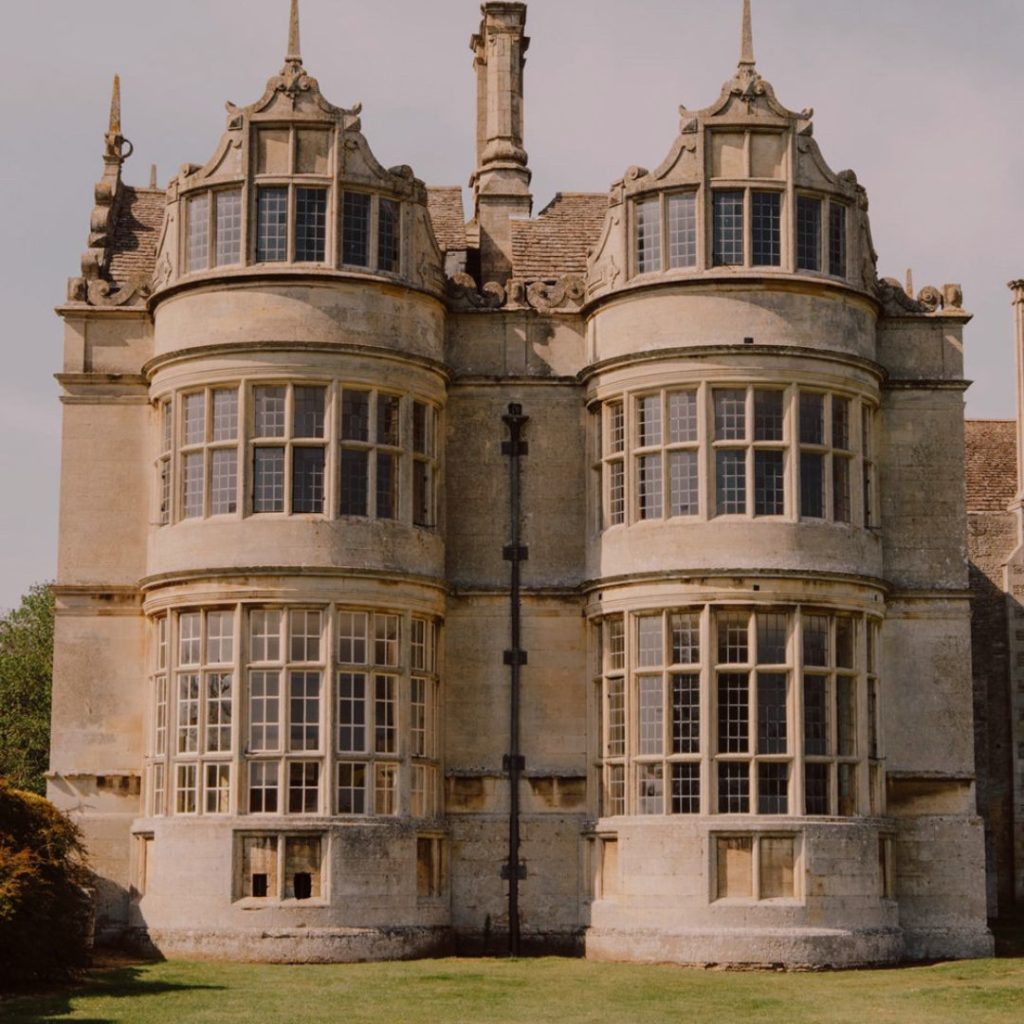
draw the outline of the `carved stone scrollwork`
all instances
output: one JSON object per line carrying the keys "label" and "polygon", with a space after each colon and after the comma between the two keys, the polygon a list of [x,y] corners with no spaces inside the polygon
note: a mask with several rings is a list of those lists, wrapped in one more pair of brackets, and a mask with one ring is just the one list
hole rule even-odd
{"label": "carved stone scrollwork", "polygon": [[525,291],[526,303],[532,308],[542,312],[549,312],[557,309],[576,310],[582,305],[586,295],[585,279],[577,275],[566,275],[553,284],[542,281],[536,281],[529,284]]}
{"label": "carved stone scrollwork", "polygon": [[879,281],[876,286],[876,293],[888,315],[900,316],[908,313],[922,315],[939,313],[943,311],[958,312],[962,310],[963,294],[961,287],[957,284],[945,284],[941,290],[933,286],[926,286],[919,291],[916,299],[910,295],[901,283],[893,278],[886,278]]}
{"label": "carved stone scrollwork", "polygon": [[488,282],[479,291],[473,278],[469,274],[461,273],[447,280],[447,295],[454,308],[466,310],[485,309],[498,309],[506,304],[506,290],[497,282]]}

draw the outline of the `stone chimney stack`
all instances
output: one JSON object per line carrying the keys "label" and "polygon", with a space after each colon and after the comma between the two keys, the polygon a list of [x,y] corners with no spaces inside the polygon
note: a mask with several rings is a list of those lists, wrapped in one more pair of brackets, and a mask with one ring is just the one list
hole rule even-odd
{"label": "stone chimney stack", "polygon": [[477,76],[477,159],[471,183],[474,190],[474,212],[480,235],[480,284],[495,280],[504,285],[510,276],[512,264],[510,219],[529,217],[532,211],[531,178],[527,154],[523,146],[523,73],[529,40],[524,34],[526,19],[526,4],[519,2],[487,2],[482,5],[483,18],[479,32],[471,40]]}
{"label": "stone chimney stack", "polygon": [[1013,293],[1014,325],[1014,338],[1016,362],[1016,396],[1017,402],[1016,411],[1017,433],[1017,502],[1020,507],[1024,509],[1024,279],[1010,282],[1009,287]]}

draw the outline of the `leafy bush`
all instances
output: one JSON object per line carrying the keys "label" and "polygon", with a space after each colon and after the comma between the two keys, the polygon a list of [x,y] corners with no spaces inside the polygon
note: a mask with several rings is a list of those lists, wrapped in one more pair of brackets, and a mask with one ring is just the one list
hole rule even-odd
{"label": "leafy bush", "polygon": [[87,889],[90,878],[85,862],[81,835],[77,827],[53,805],[37,795],[11,788],[5,780],[0,778],[0,989],[64,977],[87,963],[91,902]]}
{"label": "leafy bush", "polygon": [[14,787],[42,794],[46,791],[44,773],[48,765],[54,620],[54,600],[48,584],[36,584],[23,597],[20,607],[0,616],[0,772]]}

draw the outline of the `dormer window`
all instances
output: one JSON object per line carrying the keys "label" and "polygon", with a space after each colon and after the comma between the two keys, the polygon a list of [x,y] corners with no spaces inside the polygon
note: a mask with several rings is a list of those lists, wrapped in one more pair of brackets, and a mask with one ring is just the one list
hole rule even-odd
{"label": "dormer window", "polygon": [[344,193],[342,207],[342,263],[348,266],[359,267],[395,274],[400,268],[400,203],[367,193],[348,191]]}

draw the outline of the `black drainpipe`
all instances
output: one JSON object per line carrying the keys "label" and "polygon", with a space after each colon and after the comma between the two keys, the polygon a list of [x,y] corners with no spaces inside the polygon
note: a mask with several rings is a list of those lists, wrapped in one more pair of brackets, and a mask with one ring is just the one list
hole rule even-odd
{"label": "black drainpipe", "polygon": [[527,653],[521,647],[521,623],[520,566],[528,558],[528,549],[520,544],[521,500],[520,489],[520,458],[528,454],[528,445],[522,438],[522,431],[529,417],[523,415],[521,404],[511,403],[503,420],[509,430],[509,440],[502,443],[502,454],[509,456],[511,538],[502,555],[510,564],[510,648],[504,652],[504,661],[510,670],[510,733],[509,752],[503,759],[503,769],[508,772],[510,789],[508,857],[500,875],[509,882],[508,901],[509,932],[508,937],[508,954],[516,958],[520,952],[519,884],[526,876],[526,867],[519,858],[520,834],[519,784],[526,762],[520,751],[520,670],[527,662]]}

